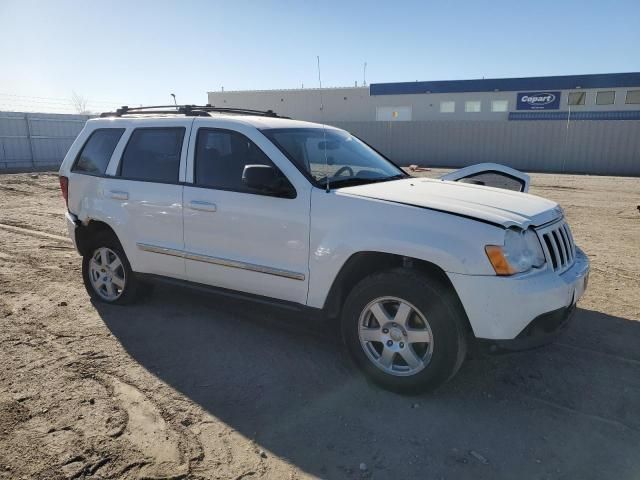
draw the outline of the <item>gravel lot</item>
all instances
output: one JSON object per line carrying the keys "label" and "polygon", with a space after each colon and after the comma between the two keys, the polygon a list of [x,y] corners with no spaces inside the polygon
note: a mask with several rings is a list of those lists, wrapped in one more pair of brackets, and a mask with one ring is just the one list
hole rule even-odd
{"label": "gravel lot", "polygon": [[469,359],[455,379],[431,395],[401,397],[368,385],[338,353],[332,328],[280,310],[161,287],[147,300],[128,309],[91,304],[81,282],[79,257],[64,238],[63,205],[54,174],[0,176],[0,478],[251,478],[407,478],[452,479],[467,478],[640,479],[640,301],[640,179],[534,174],[532,192],[562,203],[577,241],[592,259],[591,283],[568,332],[554,345],[531,352]]}

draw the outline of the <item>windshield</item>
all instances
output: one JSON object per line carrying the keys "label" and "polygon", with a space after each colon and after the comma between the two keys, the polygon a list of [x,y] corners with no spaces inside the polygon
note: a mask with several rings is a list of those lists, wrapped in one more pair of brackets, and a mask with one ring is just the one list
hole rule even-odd
{"label": "windshield", "polygon": [[261,131],[267,137],[296,164],[298,168],[309,176],[320,186],[325,186],[328,179],[330,187],[337,187],[403,178],[406,174],[370,147],[355,137],[342,130],[317,128],[292,128],[288,129],[266,129]]}

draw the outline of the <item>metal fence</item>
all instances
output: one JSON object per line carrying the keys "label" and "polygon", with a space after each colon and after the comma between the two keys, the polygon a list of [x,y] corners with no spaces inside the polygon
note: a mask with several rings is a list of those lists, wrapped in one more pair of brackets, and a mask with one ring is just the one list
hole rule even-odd
{"label": "metal fence", "polygon": [[504,164],[525,171],[580,173],[608,175],[640,176],[640,120],[600,121],[507,121],[503,122],[459,121],[364,122],[331,122],[337,126],[350,131],[401,165],[418,164],[427,166],[460,167],[482,162],[492,162]]}
{"label": "metal fence", "polygon": [[[584,120],[580,121],[514,121],[494,122],[470,121],[351,122],[329,122],[354,133],[401,165],[417,164],[436,167],[459,167],[482,162],[501,163],[525,171],[558,172],[640,176],[640,120]],[[0,112],[0,171],[57,168],[62,161],[67,151],[89,116],[82,115]]]}
{"label": "metal fence", "polygon": [[51,114],[37,113],[9,112],[0,112],[0,170],[21,170],[55,168],[59,166],[72,143],[90,116],[84,115]]}

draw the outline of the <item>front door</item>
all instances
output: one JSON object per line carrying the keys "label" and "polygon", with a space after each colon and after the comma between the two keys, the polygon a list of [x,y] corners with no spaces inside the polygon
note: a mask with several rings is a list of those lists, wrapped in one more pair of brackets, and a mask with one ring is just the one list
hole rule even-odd
{"label": "front door", "polygon": [[[188,164],[188,178],[192,183],[184,186],[184,236],[187,279],[195,282],[298,303],[306,303],[308,279],[310,186],[294,178],[295,185],[284,172],[293,168],[286,158],[261,134],[253,129],[239,129],[236,123],[226,128],[210,128],[205,121],[196,119],[191,137],[190,158]],[[242,181],[246,165],[267,165],[273,167],[290,193],[284,195],[255,190]]]}

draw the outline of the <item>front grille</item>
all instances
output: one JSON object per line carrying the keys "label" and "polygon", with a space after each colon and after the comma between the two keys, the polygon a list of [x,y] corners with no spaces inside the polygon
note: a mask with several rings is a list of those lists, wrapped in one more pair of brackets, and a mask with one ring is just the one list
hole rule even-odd
{"label": "front grille", "polygon": [[576,253],[573,238],[568,224],[563,220],[537,230],[546,258],[553,270],[559,273],[563,272],[569,268],[574,262]]}

